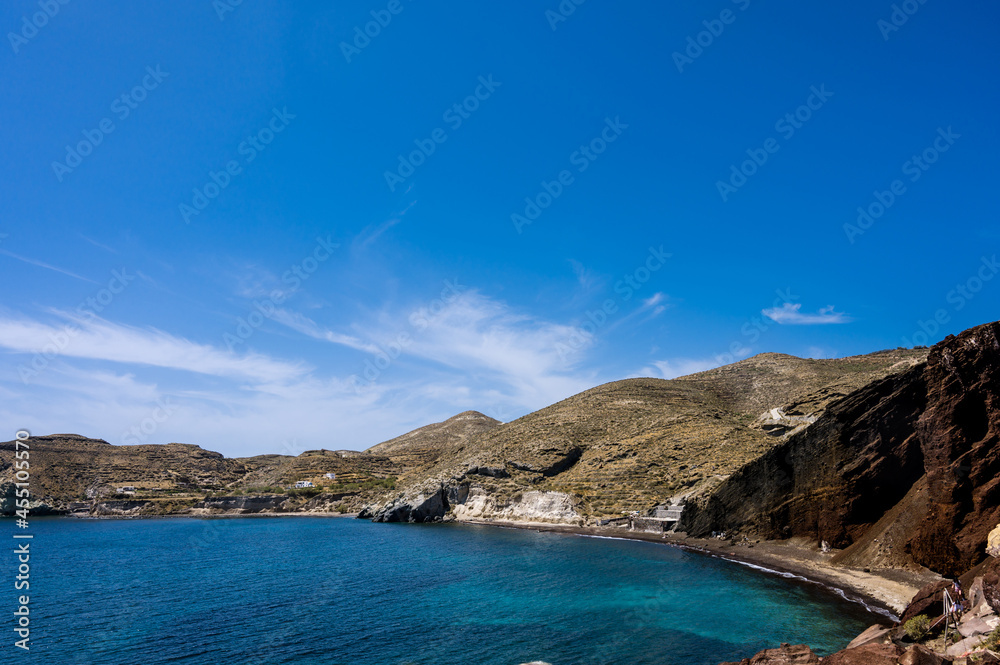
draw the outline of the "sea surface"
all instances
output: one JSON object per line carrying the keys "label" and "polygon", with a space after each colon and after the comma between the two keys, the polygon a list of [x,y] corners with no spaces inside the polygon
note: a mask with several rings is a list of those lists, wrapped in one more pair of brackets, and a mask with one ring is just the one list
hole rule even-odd
{"label": "sea surface", "polygon": [[722,660],[736,660],[783,641],[808,643],[823,654],[839,649],[876,619],[861,607],[817,586],[754,570],[742,565],[658,544],[481,526],[376,524],[347,518],[284,517],[235,519],[84,520],[61,518],[32,519],[30,601],[32,646],[29,654],[15,648],[11,608],[19,592],[13,591],[14,555],[3,556],[6,617],[0,663],[148,665],[169,664],[510,665],[539,660],[557,665],[650,664],[716,665]]}

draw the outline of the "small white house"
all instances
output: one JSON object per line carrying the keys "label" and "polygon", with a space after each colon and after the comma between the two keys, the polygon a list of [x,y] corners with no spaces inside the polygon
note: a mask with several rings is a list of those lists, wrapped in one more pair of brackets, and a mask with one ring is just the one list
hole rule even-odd
{"label": "small white house", "polygon": [[336,474],[334,473],[327,473],[325,474],[324,475],[324,479],[325,478],[329,480],[336,480]]}
{"label": "small white house", "polygon": [[117,488],[116,491],[117,494],[134,495],[137,489],[133,486],[123,486]]}
{"label": "small white house", "polygon": [[297,481],[294,486],[296,489],[309,488],[314,487],[314,484],[310,481]]}

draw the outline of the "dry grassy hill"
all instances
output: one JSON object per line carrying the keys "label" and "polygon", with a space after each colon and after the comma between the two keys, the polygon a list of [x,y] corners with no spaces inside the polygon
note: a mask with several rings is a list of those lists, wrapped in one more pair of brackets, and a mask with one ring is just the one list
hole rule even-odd
{"label": "dry grassy hill", "polygon": [[[802,428],[835,400],[879,378],[911,368],[925,359],[927,350],[897,350],[835,360],[808,360],[780,354],[762,354],[732,365],[673,380],[631,379],[601,385],[519,419],[472,436],[467,442],[435,455],[427,451],[428,439],[420,436],[393,440],[391,450],[397,459],[417,450],[429,464],[409,468],[404,493],[417,494],[436,485],[474,485],[482,492],[503,500],[527,489],[567,493],[578,500],[578,511],[587,516],[614,515],[626,510],[644,510],[678,495],[712,485],[773,447],[787,432]],[[775,407],[782,409],[779,421],[760,417]]]}
{"label": "dry grassy hill", "polygon": [[441,458],[449,458],[460,453],[470,440],[491,430],[500,425],[499,421],[475,411],[466,411],[440,423],[431,424],[385,442],[376,445],[366,450],[364,454],[385,457],[401,468],[404,477],[421,471],[433,465]]}

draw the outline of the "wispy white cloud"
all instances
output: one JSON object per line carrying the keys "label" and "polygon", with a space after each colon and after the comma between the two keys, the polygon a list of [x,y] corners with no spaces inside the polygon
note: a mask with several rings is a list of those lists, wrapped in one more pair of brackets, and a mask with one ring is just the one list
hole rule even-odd
{"label": "wispy white cloud", "polygon": [[82,234],[78,234],[80,238],[97,247],[106,251],[114,254],[118,254],[118,251],[87,236]]}
{"label": "wispy white cloud", "polygon": [[0,314],[0,346],[21,353],[36,353],[48,345],[57,350],[58,355],[130,364],[154,366],[210,375],[261,381],[279,381],[293,379],[309,371],[301,363],[284,361],[253,353],[240,355],[212,346],[198,343],[152,328],[141,328],[113,323],[97,317],[87,319],[70,312],[54,311],[67,322],[59,325]]}
{"label": "wispy white cloud", "polygon": [[286,309],[278,309],[269,317],[278,323],[310,337],[370,353],[376,353],[380,350],[376,345],[364,342],[357,337],[333,331],[321,326],[311,319],[299,313],[290,311]]}
{"label": "wispy white cloud", "polygon": [[763,314],[777,323],[784,325],[816,325],[849,323],[852,319],[847,315],[841,312],[836,312],[834,306],[825,307],[812,314],[801,312],[801,303],[791,303],[785,302],[783,306],[762,310]]}
{"label": "wispy white cloud", "polygon": [[19,255],[4,249],[0,249],[0,253],[28,264],[40,267],[66,275],[76,279],[98,285],[97,281],[84,277],[70,271],[38,260],[25,257]]}

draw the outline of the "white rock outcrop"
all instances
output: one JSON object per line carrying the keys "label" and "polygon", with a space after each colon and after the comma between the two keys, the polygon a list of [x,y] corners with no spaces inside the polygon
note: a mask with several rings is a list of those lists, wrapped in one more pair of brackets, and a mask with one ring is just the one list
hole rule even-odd
{"label": "white rock outcrop", "polygon": [[453,507],[455,517],[460,521],[490,519],[517,522],[538,522],[572,524],[581,524],[585,521],[577,511],[572,497],[566,493],[547,491],[530,491],[517,494],[506,500],[472,489],[464,502]]}

